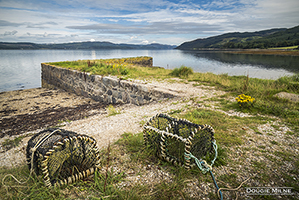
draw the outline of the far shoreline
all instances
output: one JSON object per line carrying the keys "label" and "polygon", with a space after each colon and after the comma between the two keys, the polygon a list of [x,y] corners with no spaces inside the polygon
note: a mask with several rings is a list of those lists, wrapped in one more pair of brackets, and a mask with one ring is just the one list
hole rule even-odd
{"label": "far shoreline", "polygon": [[180,49],[176,48],[174,49],[185,51],[200,51],[215,52],[219,52],[235,54],[243,54],[268,55],[273,55],[290,56],[299,56],[299,50],[290,50],[272,49],[229,49],[211,48],[204,48],[186,49]]}
{"label": "far shoreline", "polygon": [[225,53],[240,54],[253,54],[268,55],[272,55],[289,56],[299,56],[299,51],[297,50],[280,50],[262,49],[246,49],[242,50],[228,50],[224,51]]}

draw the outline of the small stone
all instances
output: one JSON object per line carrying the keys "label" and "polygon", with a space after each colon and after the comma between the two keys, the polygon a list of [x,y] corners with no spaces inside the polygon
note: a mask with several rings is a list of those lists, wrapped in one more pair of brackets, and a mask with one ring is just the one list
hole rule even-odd
{"label": "small stone", "polygon": [[299,102],[299,95],[285,92],[281,92],[276,94],[273,96],[281,99],[287,99],[294,102]]}

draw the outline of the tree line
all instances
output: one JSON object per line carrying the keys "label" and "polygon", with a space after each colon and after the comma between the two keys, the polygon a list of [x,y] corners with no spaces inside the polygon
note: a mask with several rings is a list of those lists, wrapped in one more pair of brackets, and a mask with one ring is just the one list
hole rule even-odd
{"label": "tree line", "polygon": [[282,35],[278,37],[270,37],[260,38],[252,41],[240,42],[233,42],[231,41],[223,45],[222,48],[229,48],[248,49],[252,49],[256,48],[263,49],[279,47],[282,47],[295,46],[299,45],[299,33],[295,33],[291,34],[288,34]]}
{"label": "tree line", "polygon": [[177,49],[188,50],[197,50],[210,48],[227,49],[233,48],[244,49],[256,49],[254,48],[263,49],[281,47],[295,46],[299,45],[299,26],[288,29],[284,28],[264,30],[263,31],[249,32],[239,33],[241,32],[228,33],[216,36],[205,38],[200,38],[192,41],[186,42],[177,47]]}

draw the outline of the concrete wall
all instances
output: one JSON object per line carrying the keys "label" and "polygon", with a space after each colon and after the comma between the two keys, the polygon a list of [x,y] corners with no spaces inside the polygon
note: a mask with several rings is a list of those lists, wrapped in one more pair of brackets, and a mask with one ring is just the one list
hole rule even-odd
{"label": "concrete wall", "polygon": [[97,75],[89,75],[91,74],[73,70],[59,67],[43,63],[42,64],[42,87],[51,88],[59,88],[80,95],[91,98],[97,101],[109,104],[125,103],[129,103],[137,105],[141,105],[149,103],[153,101],[169,98],[176,96],[173,92],[152,85],[137,83],[125,80],[121,80],[116,77],[105,76]]}

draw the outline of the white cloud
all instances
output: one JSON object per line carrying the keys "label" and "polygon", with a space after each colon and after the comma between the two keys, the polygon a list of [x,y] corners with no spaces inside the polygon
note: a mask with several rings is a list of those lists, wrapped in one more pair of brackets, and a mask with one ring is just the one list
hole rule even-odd
{"label": "white cloud", "polygon": [[248,6],[242,9],[237,13],[236,17],[228,18],[230,23],[230,27],[236,30],[241,31],[255,31],[268,29],[273,28],[290,28],[299,25],[299,0],[283,0],[285,1],[277,0],[256,0],[251,2]]}
{"label": "white cloud", "polygon": [[286,18],[288,16],[285,14],[291,14],[295,12],[297,12],[298,14],[299,8],[299,1],[297,0],[282,0],[284,1],[278,0],[257,0],[256,3],[255,11],[254,13],[262,14],[266,16],[269,14],[272,15],[279,14],[277,15],[284,14]]}
{"label": "white cloud", "polygon": [[143,39],[142,44],[149,44],[150,42],[148,40],[144,40]]}
{"label": "white cloud", "polygon": [[186,1],[174,2],[170,0],[100,0],[67,0],[63,1],[59,0],[46,1],[32,0],[5,0],[0,2],[0,41],[28,41],[40,43],[58,41],[56,42],[83,41],[88,41],[92,38],[97,41],[103,40],[118,43],[128,42],[141,43],[144,41],[156,41],[160,43],[175,44],[179,44],[187,40],[193,40],[198,38],[216,35],[228,32],[241,31],[254,31],[272,28],[279,28],[284,27],[289,28],[298,25],[299,13],[299,0],[293,0],[218,0],[210,1],[204,4],[199,1]]}
{"label": "white cloud", "polygon": [[137,39],[139,37],[135,36],[131,36],[130,39],[132,40],[133,39]]}
{"label": "white cloud", "polygon": [[152,34],[191,34],[198,33],[202,31],[214,31],[219,29],[220,27],[216,25],[210,25],[206,23],[186,22],[175,21],[171,22],[155,22],[144,25],[131,25],[109,24],[94,24],[83,26],[66,26],[70,29],[81,30],[86,30],[97,31],[93,34],[143,34],[147,35]]}

